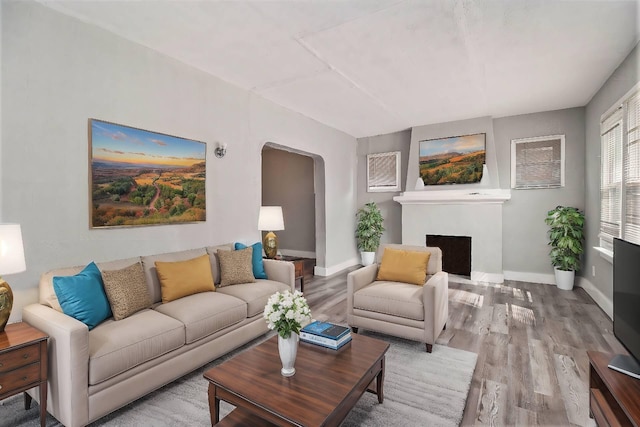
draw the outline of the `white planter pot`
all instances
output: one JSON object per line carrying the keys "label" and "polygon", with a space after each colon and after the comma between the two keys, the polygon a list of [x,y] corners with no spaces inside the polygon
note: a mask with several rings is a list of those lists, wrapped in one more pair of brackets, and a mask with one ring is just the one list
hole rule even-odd
{"label": "white planter pot", "polygon": [[363,266],[367,266],[373,264],[375,260],[375,252],[360,252],[361,254],[361,258],[362,264]]}
{"label": "white planter pot", "polygon": [[559,289],[564,290],[572,290],[574,285],[575,271],[568,271],[560,270],[554,267],[555,277],[556,284]]}
{"label": "white planter pot", "polygon": [[289,338],[283,338],[278,334],[278,348],[280,357],[282,364],[281,374],[286,377],[292,376],[295,374],[295,370],[294,366],[297,353],[299,335],[293,332]]}

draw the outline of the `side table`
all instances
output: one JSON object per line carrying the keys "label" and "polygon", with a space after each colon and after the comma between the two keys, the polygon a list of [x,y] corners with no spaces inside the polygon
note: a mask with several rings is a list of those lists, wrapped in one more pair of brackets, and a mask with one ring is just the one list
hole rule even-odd
{"label": "side table", "polygon": [[48,336],[37,329],[23,322],[6,325],[5,330],[0,333],[0,401],[24,391],[25,410],[30,408],[32,397],[25,392],[31,388],[39,386],[40,408],[40,425],[44,427],[46,423],[47,383],[47,370],[48,362],[47,344]]}

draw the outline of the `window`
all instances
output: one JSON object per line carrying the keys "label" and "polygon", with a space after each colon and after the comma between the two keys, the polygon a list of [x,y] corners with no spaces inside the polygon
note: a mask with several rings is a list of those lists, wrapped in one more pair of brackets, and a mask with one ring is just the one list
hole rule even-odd
{"label": "window", "polygon": [[390,152],[386,153],[371,154],[367,155],[367,192],[391,192],[400,191],[400,152]]}
{"label": "window", "polygon": [[608,259],[612,256],[613,244],[613,238],[618,237],[631,242],[640,244],[640,92],[637,86],[613,107],[606,112],[602,117],[600,128],[601,132],[601,182],[600,191],[601,195],[600,232],[600,251],[604,253]]}
{"label": "window", "polygon": [[511,187],[517,189],[527,189],[558,188],[564,186],[564,149],[565,135],[547,136],[512,140],[511,149]]}

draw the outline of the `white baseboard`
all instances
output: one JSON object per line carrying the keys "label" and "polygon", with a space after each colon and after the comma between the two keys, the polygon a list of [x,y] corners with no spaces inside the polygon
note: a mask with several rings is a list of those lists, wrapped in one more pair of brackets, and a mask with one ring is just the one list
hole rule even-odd
{"label": "white baseboard", "polygon": [[477,271],[471,271],[471,275],[470,277],[471,281],[476,282],[486,282],[497,283],[499,284],[504,282],[504,275],[497,273],[489,273]]}
{"label": "white baseboard", "polygon": [[287,256],[291,256],[307,258],[316,258],[316,253],[314,252],[308,251],[304,251],[285,249],[281,249],[279,252],[283,255]]}
{"label": "white baseboard", "polygon": [[347,268],[360,264],[360,258],[353,258],[351,259],[336,265],[329,267],[322,267],[316,266],[314,270],[314,274],[320,276],[329,276],[339,272]]}
{"label": "white baseboard", "polygon": [[610,318],[613,319],[613,302],[608,298],[596,287],[587,279],[583,277],[576,277],[576,281],[575,284],[585,290],[585,291]]}
{"label": "white baseboard", "polygon": [[526,272],[508,271],[504,270],[504,278],[507,280],[523,281],[524,282],[539,283],[555,285],[555,275],[551,274],[536,273]]}

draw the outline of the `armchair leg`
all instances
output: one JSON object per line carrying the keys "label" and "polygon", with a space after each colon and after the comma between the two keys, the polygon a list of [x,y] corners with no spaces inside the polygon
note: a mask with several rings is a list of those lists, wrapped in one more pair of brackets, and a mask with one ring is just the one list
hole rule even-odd
{"label": "armchair leg", "polygon": [[426,343],[426,352],[431,353],[432,353],[432,344],[430,344]]}
{"label": "armchair leg", "polygon": [[352,332],[356,334],[358,333],[358,327],[351,327]]}
{"label": "armchair leg", "polygon": [[443,329],[444,330],[446,330],[447,326],[447,325],[445,322]]}

